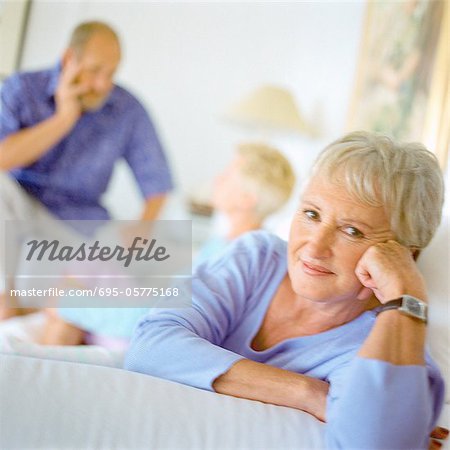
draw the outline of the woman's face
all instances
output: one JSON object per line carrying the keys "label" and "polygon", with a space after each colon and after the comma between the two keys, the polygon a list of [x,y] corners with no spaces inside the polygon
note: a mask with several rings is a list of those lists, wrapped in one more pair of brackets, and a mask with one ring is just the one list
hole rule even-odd
{"label": "woman's face", "polygon": [[288,248],[288,270],[294,292],[303,298],[318,302],[334,302],[357,299],[362,287],[355,273],[356,264],[369,246],[395,238],[383,207],[368,206],[357,201],[344,188],[329,182],[321,176],[316,176],[309,183],[304,192],[298,209],[292,221]]}

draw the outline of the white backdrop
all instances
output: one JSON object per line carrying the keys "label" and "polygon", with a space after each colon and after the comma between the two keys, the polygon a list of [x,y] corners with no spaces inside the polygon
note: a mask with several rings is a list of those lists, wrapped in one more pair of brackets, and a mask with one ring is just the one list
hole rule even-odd
{"label": "white backdrop", "polygon": [[[326,131],[320,140],[301,138],[285,141],[283,145],[298,171],[306,173],[311,161],[322,146],[342,133],[353,81],[365,2],[297,2],[293,3],[271,2],[176,2],[112,2],[88,1],[52,2],[35,0],[32,6],[22,69],[37,69],[56,62],[74,25],[83,20],[96,19],[107,21],[117,29],[121,36],[124,50],[124,59],[116,79],[136,94],[150,110],[167,150],[177,184],[178,199],[198,184],[211,179],[232,157],[234,143],[254,135],[248,131],[236,128],[222,119],[222,114],[231,104],[263,83],[272,83],[286,87],[293,92],[304,115],[311,120],[318,118],[314,111],[321,108]],[[125,167],[119,167],[105,200],[117,218],[130,218],[139,213],[140,199]],[[172,203],[165,213],[171,217],[182,217],[180,203]]]}

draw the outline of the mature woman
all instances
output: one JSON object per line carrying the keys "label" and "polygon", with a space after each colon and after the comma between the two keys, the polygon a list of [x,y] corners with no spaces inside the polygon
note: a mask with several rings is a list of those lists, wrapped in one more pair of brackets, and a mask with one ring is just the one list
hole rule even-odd
{"label": "mature woman", "polygon": [[303,192],[299,207],[293,219],[288,243],[265,232],[249,233],[236,241],[222,257],[199,266],[192,283],[192,306],[188,308],[155,310],[140,323],[126,359],[126,368],[221,393],[301,409],[327,421],[327,443],[330,448],[399,449],[428,448],[428,436],[436,421],[442,407],[444,386],[439,370],[424,349],[428,297],[423,279],[414,262],[415,254],[428,244],[440,221],[443,201],[443,180],[435,157],[420,144],[396,144],[386,137],[357,131],[329,145],[319,157]]}

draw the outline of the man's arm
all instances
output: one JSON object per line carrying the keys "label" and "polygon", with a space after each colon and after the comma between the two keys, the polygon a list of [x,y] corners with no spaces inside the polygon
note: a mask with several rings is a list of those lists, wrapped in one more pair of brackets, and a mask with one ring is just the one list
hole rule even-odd
{"label": "man's arm", "polygon": [[218,377],[213,383],[213,387],[216,392],[242,398],[261,401],[266,403],[295,408],[309,413],[325,422],[326,399],[329,386],[326,382],[310,377],[250,360],[245,359],[237,362],[224,374]]}
{"label": "man's arm", "polygon": [[51,148],[55,145],[72,129],[73,124],[69,117],[66,117],[57,113],[48,119],[32,127],[20,131],[10,135],[0,142],[0,170],[7,171],[19,167],[27,166],[37,160]]}
{"label": "man's arm", "polygon": [[48,151],[69,133],[78,120],[82,112],[80,103],[78,97],[86,91],[86,86],[80,84],[76,82],[76,78],[80,70],[80,66],[76,62],[71,62],[63,69],[55,95],[56,109],[54,115],[34,126],[19,131],[8,136],[0,142],[0,170],[9,170],[31,164],[37,160]]}
{"label": "man's arm", "polygon": [[156,220],[165,202],[166,198],[166,194],[163,194],[150,197],[146,200],[143,211],[141,216],[141,220],[146,221]]}

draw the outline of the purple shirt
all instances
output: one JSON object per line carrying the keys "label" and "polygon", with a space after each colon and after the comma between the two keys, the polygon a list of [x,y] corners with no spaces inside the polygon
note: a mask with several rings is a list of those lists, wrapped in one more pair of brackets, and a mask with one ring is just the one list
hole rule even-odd
{"label": "purple shirt", "polygon": [[[141,104],[128,91],[115,85],[107,100],[100,110],[84,113],[69,134],[34,163],[28,166],[12,170],[11,173],[28,193],[40,200],[51,212],[61,219],[83,219],[100,220],[109,218],[109,214],[100,203],[100,198],[107,188],[116,161],[123,157],[130,167],[145,198],[172,190],[172,181],[167,161],[151,120]],[[34,126],[53,115],[55,111],[55,103],[54,94],[60,73],[60,65],[51,69],[35,72],[26,72],[13,75],[4,82],[1,94],[0,133],[0,140],[22,129]]]}
{"label": "purple shirt", "polygon": [[245,358],[324,380],[331,384],[327,402],[327,442],[329,448],[395,449],[428,448],[428,435],[436,422],[443,404],[444,386],[439,370],[427,354],[427,366],[396,366],[383,361],[361,358],[356,355],[375,322],[376,316],[373,311],[367,311],[352,321],[336,328],[314,335],[288,339],[262,351],[252,350],[251,343],[262,323],[272,299],[287,270],[286,242],[264,231],[247,234],[233,242],[221,256],[207,261],[198,267],[192,282],[192,306],[178,309],[153,310],[140,322],[124,362],[127,369],[210,390],[215,379],[229,370],[234,363]]}

